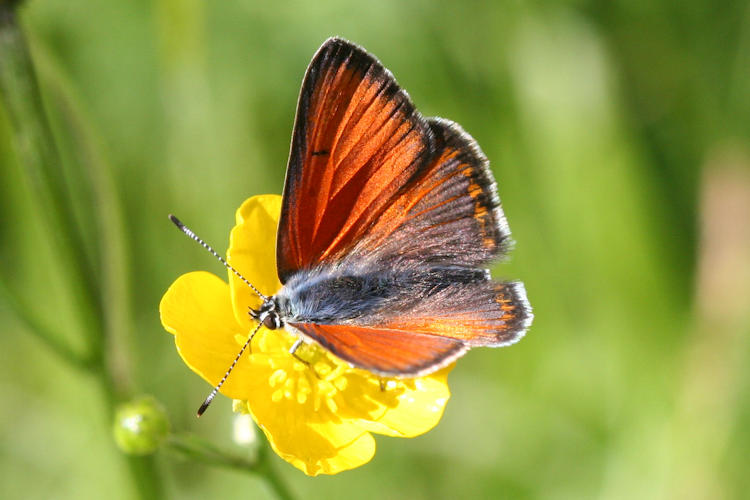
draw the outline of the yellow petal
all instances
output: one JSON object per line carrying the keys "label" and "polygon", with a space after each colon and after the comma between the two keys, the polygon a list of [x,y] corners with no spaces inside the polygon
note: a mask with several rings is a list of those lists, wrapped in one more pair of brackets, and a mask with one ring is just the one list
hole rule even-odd
{"label": "yellow petal", "polygon": [[398,401],[397,405],[387,408],[383,415],[375,421],[362,422],[362,426],[372,432],[399,437],[414,437],[430,430],[438,423],[441,418],[450,395],[446,377],[455,365],[451,365],[428,376],[406,381],[407,389],[397,397]]}
{"label": "yellow petal", "polygon": [[[163,297],[159,306],[161,321],[166,330],[175,335],[175,341],[179,354],[188,366],[212,385],[216,385],[221,379],[240,350],[234,336],[247,336],[250,332],[237,322],[231,307],[229,286],[215,275],[205,272],[193,272],[181,276],[172,284]],[[237,364],[221,390],[223,394],[236,399],[247,399],[253,396],[247,391],[248,363],[247,352]]]}
{"label": "yellow petal", "polygon": [[365,432],[356,440],[350,444],[342,448],[338,449],[336,454],[329,458],[319,458],[314,461],[306,460],[294,455],[285,454],[276,449],[272,444],[275,452],[294,466],[309,476],[316,476],[320,474],[334,474],[361,466],[369,462],[374,455],[376,446],[375,441],[371,434]]}
{"label": "yellow petal", "polygon": [[299,406],[288,408],[273,406],[261,407],[254,401],[247,403],[249,411],[265,434],[271,446],[279,456],[306,474],[312,476],[323,474],[333,474],[361,466],[370,461],[375,453],[375,442],[371,434],[361,429],[356,423],[324,418],[311,423],[310,414],[300,413]]}
{"label": "yellow petal", "polygon": [[[227,261],[266,296],[273,296],[281,287],[276,271],[276,237],[281,208],[281,195],[259,195],[247,199],[236,212],[236,224],[231,232],[229,249],[227,253]],[[229,276],[233,308],[238,321],[246,327],[250,328],[251,322],[248,313],[248,307],[258,308],[260,304],[260,300],[251,288],[230,271]]]}
{"label": "yellow petal", "polygon": [[427,432],[439,422],[450,395],[446,377],[453,367],[452,365],[425,377],[400,379],[396,378],[382,379],[364,370],[350,369],[345,376],[347,381],[346,388],[340,393],[339,415],[348,418],[359,419],[361,427],[369,431],[396,437],[413,437]]}

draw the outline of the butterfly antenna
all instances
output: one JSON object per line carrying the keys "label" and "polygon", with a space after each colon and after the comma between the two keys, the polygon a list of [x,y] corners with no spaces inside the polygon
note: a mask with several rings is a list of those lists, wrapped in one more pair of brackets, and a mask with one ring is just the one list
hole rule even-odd
{"label": "butterfly antenna", "polygon": [[[209,245],[181,222],[178,218],[171,214],[170,213],[169,219],[184,233],[192,239],[197,242],[218,259],[225,267],[231,271],[246,284],[264,301],[269,298],[263,294],[241,274],[223,258]],[[206,401],[210,403],[210,399]]]}
{"label": "butterfly antenna", "polygon": [[245,343],[224,375],[220,382],[216,385],[197,411],[197,417],[200,417],[207,409],[222,386],[225,382],[237,363],[244,352],[250,344],[251,341],[263,323],[261,321],[252,332]]}

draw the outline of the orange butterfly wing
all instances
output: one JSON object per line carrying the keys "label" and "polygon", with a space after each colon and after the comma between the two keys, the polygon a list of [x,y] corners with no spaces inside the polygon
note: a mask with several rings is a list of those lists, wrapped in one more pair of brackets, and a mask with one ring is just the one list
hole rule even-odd
{"label": "orange butterfly wing", "polygon": [[462,342],[452,339],[418,333],[403,329],[381,328],[345,325],[294,324],[292,325],[306,336],[313,339],[337,356],[353,365],[384,376],[408,374],[414,376],[439,369],[461,356],[468,348]]}
{"label": "orange butterfly wing", "polygon": [[404,189],[399,192],[379,218],[361,237],[361,242],[353,253],[358,257],[370,256],[383,264],[393,264],[400,260],[419,260],[430,266],[440,265],[481,267],[507,251],[511,243],[510,234],[495,187],[495,183],[486,158],[474,140],[455,123],[440,118],[429,118],[428,122],[434,137],[431,157]]}
{"label": "orange butterfly wing", "polygon": [[282,284],[296,270],[309,268],[350,247],[379,216],[397,192],[403,187],[425,161],[432,138],[429,128],[387,70],[365,51],[341,39],[331,39],[322,46],[308,68],[301,91],[286,177],[277,245],[277,268]]}

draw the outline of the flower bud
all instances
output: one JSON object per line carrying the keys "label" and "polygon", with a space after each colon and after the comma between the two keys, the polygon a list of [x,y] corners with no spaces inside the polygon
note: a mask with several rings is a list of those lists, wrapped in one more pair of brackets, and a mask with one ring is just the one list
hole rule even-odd
{"label": "flower bud", "polygon": [[144,396],[118,406],[115,416],[113,430],[115,440],[119,448],[127,454],[144,455],[153,453],[168,435],[170,425],[164,408],[153,396]]}

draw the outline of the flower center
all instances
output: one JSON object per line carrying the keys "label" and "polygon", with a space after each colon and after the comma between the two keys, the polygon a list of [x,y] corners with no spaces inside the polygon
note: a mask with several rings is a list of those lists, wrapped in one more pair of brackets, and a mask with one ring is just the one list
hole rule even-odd
{"label": "flower center", "polygon": [[[266,365],[269,373],[267,381],[271,390],[271,399],[273,403],[292,402],[302,405],[309,405],[308,409],[316,412],[324,408],[333,413],[340,409],[340,405],[348,405],[346,398],[340,397],[341,393],[356,386],[360,399],[360,403],[375,411],[377,407],[395,407],[404,391],[415,389],[413,379],[383,378],[365,371],[354,368],[316,344],[301,344],[293,356],[288,351],[295,341],[296,337],[282,329],[270,331],[262,328],[251,344],[251,362],[258,362]],[[239,344],[245,343],[246,339],[238,335],[235,339]]]}
{"label": "flower center", "polygon": [[314,411],[319,410],[324,404],[330,411],[334,412],[338,409],[335,399],[339,391],[345,390],[348,385],[348,380],[345,375],[348,370],[348,365],[335,359],[323,349],[313,344],[307,345],[303,344],[297,350],[294,356],[274,357],[271,361],[273,371],[269,377],[268,383],[273,390],[271,397],[272,401],[277,403],[284,399],[303,404],[311,403]]}

